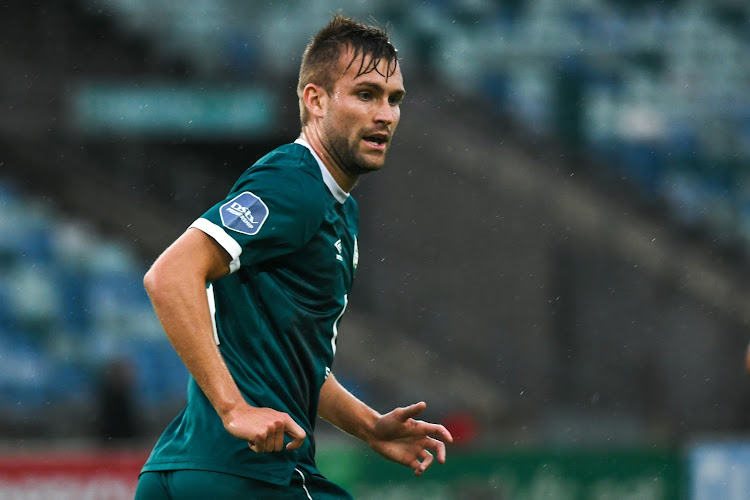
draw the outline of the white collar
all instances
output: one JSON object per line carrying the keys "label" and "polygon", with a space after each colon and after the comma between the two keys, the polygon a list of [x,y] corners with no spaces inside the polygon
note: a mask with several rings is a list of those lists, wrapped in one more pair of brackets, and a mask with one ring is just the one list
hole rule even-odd
{"label": "white collar", "polygon": [[350,194],[340,187],[322,161],[307,141],[301,137],[299,137],[293,142],[304,146],[309,150],[317,162],[319,166],[324,181],[329,190],[337,201],[342,204],[347,200]]}

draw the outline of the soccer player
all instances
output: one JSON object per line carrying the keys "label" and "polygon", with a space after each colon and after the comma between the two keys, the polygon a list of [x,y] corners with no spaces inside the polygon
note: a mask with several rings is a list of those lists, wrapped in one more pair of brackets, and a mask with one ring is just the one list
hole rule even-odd
{"label": "soccer player", "polygon": [[345,311],[358,259],[358,208],[349,193],[361,175],[381,168],[400,117],[400,105],[405,93],[397,53],[384,30],[338,15],[310,41],[301,64],[298,86],[302,131],[295,143],[282,145],[262,158],[239,178],[227,196],[194,222],[154,263],[143,281],[166,334],[190,372],[187,405],[160,437],[141,473],[136,500],[165,499],[249,498],[340,499],[352,496],[325,478],[315,466],[314,428],[317,415],[363,441],[384,457],[412,468],[419,477],[434,461],[445,462],[445,443],[453,440],[444,426],[414,419],[426,407],[423,401],[382,415],[346,391],[331,371],[340,320]]}

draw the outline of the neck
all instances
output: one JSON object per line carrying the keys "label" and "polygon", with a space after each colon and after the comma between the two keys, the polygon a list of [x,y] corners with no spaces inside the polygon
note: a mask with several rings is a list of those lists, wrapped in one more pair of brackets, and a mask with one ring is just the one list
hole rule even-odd
{"label": "neck", "polygon": [[310,145],[319,157],[328,171],[339,186],[348,193],[353,189],[357,182],[359,177],[358,175],[352,175],[347,173],[336,160],[322,140],[318,130],[305,124],[302,129],[300,136]]}

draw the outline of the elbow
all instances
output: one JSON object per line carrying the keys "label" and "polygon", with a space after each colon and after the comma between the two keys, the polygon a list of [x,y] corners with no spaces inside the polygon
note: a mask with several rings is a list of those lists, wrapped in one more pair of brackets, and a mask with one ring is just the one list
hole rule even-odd
{"label": "elbow", "polygon": [[196,273],[195,270],[171,259],[167,259],[159,257],[145,274],[143,278],[143,285],[152,302],[154,302],[179,292],[181,290],[193,288],[205,288],[205,281],[200,273]]}
{"label": "elbow", "polygon": [[155,280],[153,270],[151,267],[145,274],[143,278],[143,285],[147,293],[148,293],[150,296],[155,285]]}
{"label": "elbow", "polygon": [[180,282],[181,276],[173,271],[168,264],[158,259],[145,274],[143,278],[143,285],[148,296],[152,304],[155,308],[169,301],[180,287]]}
{"label": "elbow", "polygon": [[162,271],[158,261],[145,273],[143,280],[143,285],[148,295],[153,299],[165,285]]}

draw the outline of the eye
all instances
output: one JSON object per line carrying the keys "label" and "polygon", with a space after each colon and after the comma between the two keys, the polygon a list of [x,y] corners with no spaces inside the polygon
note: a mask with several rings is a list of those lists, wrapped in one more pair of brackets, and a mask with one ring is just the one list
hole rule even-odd
{"label": "eye", "polygon": [[372,99],[372,93],[369,91],[362,91],[358,93],[359,98],[363,100],[368,100]]}
{"label": "eye", "polygon": [[402,97],[395,96],[391,96],[390,98],[389,96],[389,101],[390,105],[394,106],[399,105],[402,99],[400,98]]}

